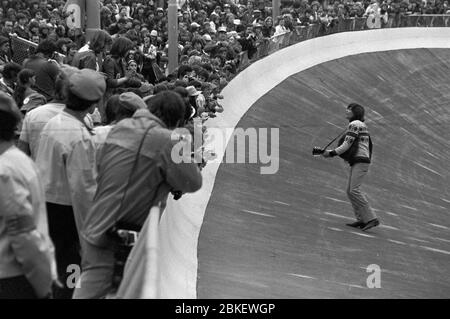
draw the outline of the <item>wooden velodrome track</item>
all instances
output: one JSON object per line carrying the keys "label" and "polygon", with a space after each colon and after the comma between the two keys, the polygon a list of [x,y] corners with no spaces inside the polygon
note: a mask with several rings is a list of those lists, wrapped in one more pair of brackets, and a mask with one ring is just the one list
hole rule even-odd
{"label": "wooden velodrome track", "polygon": [[[198,245],[198,267],[197,290],[198,298],[448,298],[450,294],[450,88],[450,49],[416,49],[360,54],[324,63],[291,76],[268,92],[254,104],[240,121],[237,127],[280,128],[279,171],[273,175],[261,175],[259,164],[221,164],[203,222]],[[351,102],[358,102],[366,107],[368,125],[374,141],[373,165],[363,188],[383,225],[367,232],[353,230],[344,224],[353,220],[353,213],[345,193],[347,167],[341,159],[314,158],[311,154],[312,146],[323,146],[345,127],[345,106]],[[381,267],[381,289],[370,289],[366,287],[367,267],[375,263]]]}

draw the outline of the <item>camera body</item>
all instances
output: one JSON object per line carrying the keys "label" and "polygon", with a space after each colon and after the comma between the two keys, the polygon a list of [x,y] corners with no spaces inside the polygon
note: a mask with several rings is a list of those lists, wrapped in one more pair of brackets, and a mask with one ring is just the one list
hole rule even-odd
{"label": "camera body", "polygon": [[325,151],[325,150],[319,147],[314,147],[312,153],[313,156],[318,155],[320,155],[324,153]]}
{"label": "camera body", "polygon": [[114,258],[114,266],[112,280],[112,286],[114,290],[117,290],[122,280],[124,273],[124,269],[129,255],[132,249],[137,241],[139,234],[136,227],[129,225],[123,225],[119,224],[115,226],[108,230],[107,234],[113,242]]}

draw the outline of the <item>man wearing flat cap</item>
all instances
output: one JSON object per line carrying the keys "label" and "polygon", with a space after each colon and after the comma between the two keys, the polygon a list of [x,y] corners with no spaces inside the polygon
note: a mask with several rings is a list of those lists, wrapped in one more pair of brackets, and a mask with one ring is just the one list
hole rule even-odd
{"label": "man wearing flat cap", "polygon": [[96,126],[94,129],[95,134],[93,138],[96,148],[96,163],[99,157],[107,137],[114,125],[126,118],[130,118],[139,109],[145,109],[147,106],[142,98],[133,92],[125,92],[125,93],[113,95],[108,100],[105,107],[106,121],[106,125],[100,126]]}
{"label": "man wearing flat cap", "polygon": [[[79,243],[78,232],[83,222],[84,217],[91,206],[96,189],[95,146],[92,139],[93,133],[84,121],[86,115],[93,112],[96,104],[104,95],[106,88],[105,78],[99,73],[89,69],[80,70],[68,67],[62,70],[67,74],[67,87],[65,109],[50,120],[42,130],[36,159],[36,163],[41,173],[46,195],[50,234],[55,246],[56,256],[60,281],[66,284],[68,266],[80,264]],[[55,293],[55,298],[71,298],[73,290],[67,286]]]}

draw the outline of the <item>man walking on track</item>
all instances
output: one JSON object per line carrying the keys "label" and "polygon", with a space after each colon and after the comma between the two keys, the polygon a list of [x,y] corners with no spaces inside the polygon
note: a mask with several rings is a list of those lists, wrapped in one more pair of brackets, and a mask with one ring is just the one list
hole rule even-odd
{"label": "man walking on track", "polygon": [[361,192],[360,187],[364,179],[368,172],[371,161],[372,153],[372,144],[368,129],[364,121],[364,108],[360,105],[352,102],[347,108],[346,117],[349,121],[348,129],[339,142],[339,146],[333,150],[325,150],[323,156],[329,158],[338,155],[348,162],[350,166],[350,172],[347,187],[347,194],[353,208],[357,221],[347,225],[352,227],[359,228],[365,231],[380,224],[379,220],[371,208],[364,194]]}

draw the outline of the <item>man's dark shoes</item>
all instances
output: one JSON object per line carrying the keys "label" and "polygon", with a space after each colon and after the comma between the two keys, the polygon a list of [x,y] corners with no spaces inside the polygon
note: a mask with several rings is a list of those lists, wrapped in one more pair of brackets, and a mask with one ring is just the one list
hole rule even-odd
{"label": "man's dark shoes", "polygon": [[360,221],[355,221],[357,222],[345,224],[348,226],[357,228],[361,228],[366,225],[364,222]]}
{"label": "man's dark shoes", "polygon": [[378,219],[376,218],[372,220],[367,223],[360,228],[364,231],[365,231],[371,228],[378,226],[380,223]]}

